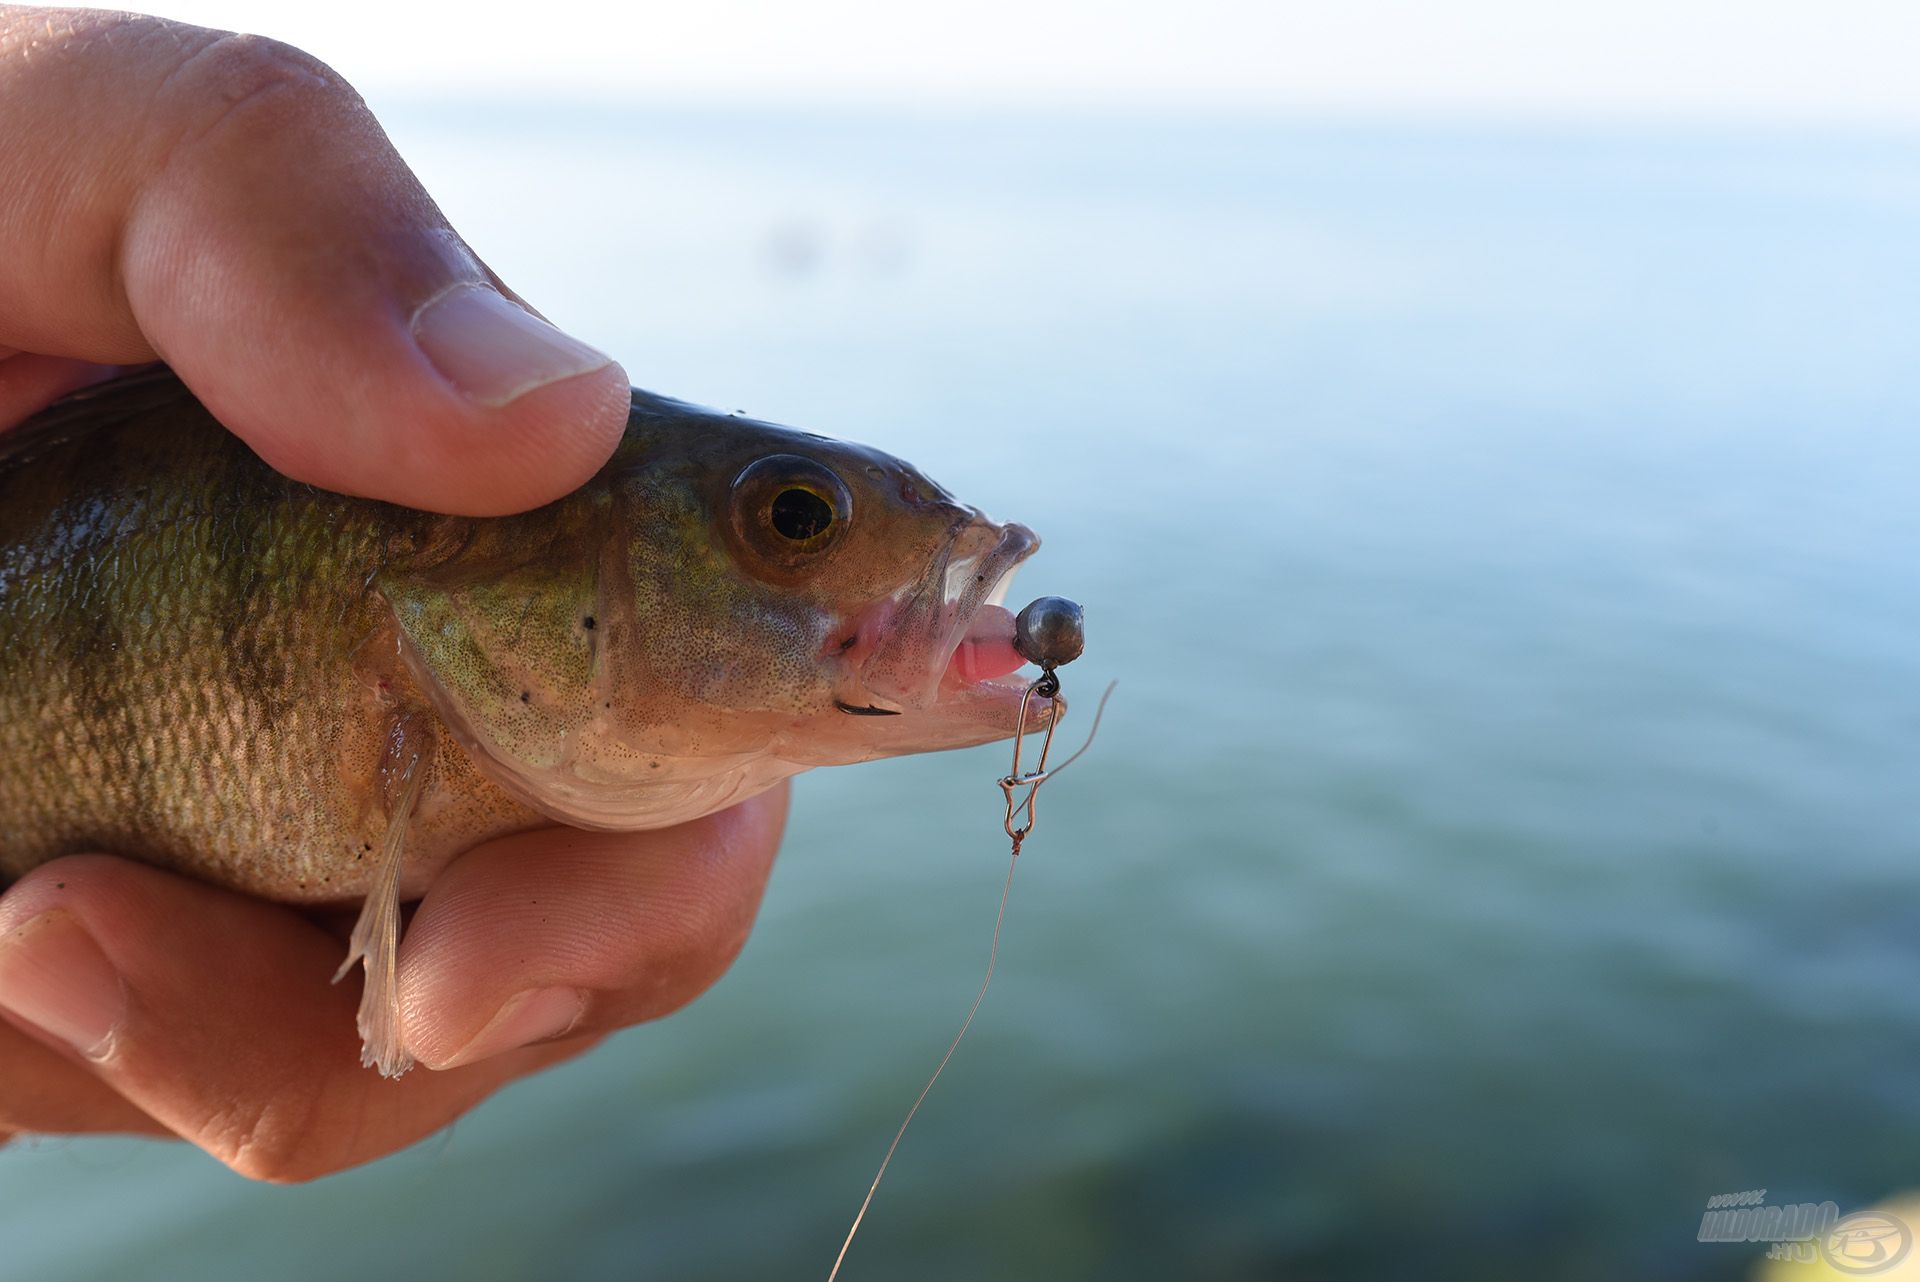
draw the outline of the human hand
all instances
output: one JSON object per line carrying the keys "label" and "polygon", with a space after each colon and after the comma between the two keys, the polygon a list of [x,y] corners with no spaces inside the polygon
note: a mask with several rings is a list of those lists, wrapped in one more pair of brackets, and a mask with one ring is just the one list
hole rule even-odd
{"label": "human hand", "polygon": [[[626,421],[627,377],[610,359],[534,317],[458,238],[340,77],[302,53],[272,43],[126,14],[0,7],[0,428],[123,365],[165,359],[217,416],[276,468],[303,482],[425,508],[479,515],[521,510],[575,489],[608,457]],[[391,1082],[360,1066],[352,985],[330,986],[348,920],[260,902],[109,856],[74,856],[38,868],[0,897],[0,1132],[131,1132],[184,1137],[252,1178],[308,1179],[381,1156],[440,1128],[503,1084],[577,1053],[609,1030],[669,1012],[703,992],[734,958],[751,927],[785,817],[785,788],[680,828],[628,835],[549,829],[492,841],[460,858],[436,880],[405,936],[400,962],[407,1049],[428,1069]]]}

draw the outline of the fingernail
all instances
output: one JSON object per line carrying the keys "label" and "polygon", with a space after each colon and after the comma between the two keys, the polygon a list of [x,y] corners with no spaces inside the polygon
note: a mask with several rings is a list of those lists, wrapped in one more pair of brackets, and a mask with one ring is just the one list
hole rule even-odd
{"label": "fingernail", "polygon": [[415,342],[439,372],[472,401],[491,408],[501,407],[542,386],[606,367],[612,359],[535,316],[490,287],[467,283],[451,287],[424,304],[411,320]]}
{"label": "fingernail", "polygon": [[68,912],[55,910],[32,919],[0,939],[0,1009],[93,1060],[105,1059],[112,1051],[115,1034],[126,1010],[126,990],[115,969],[82,925]]}
{"label": "fingernail", "polygon": [[586,1008],[586,994],[576,989],[555,987],[523,992],[509,999],[481,1031],[454,1055],[433,1068],[453,1068],[562,1035],[578,1023]]}

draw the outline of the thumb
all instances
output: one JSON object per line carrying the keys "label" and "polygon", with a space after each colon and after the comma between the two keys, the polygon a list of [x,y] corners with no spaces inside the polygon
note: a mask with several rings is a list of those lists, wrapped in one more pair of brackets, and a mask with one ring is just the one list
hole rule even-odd
{"label": "thumb", "polygon": [[129,14],[0,9],[0,174],[0,345],[99,363],[165,359],[212,411],[279,471],[319,486],[439,510],[482,515],[523,509],[566,493],[594,473],[618,441],[629,403],[625,374],[610,358],[548,323],[505,288],[449,226],[355,93],[330,68],[284,45]]}

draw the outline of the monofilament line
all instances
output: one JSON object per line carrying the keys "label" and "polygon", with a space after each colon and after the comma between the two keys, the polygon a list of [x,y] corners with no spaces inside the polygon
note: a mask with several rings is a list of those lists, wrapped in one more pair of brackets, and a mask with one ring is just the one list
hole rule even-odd
{"label": "monofilament line", "polygon": [[889,1164],[919,1108],[926,1099],[967,1032],[984,999],[993,977],[1002,928],[1019,853],[1017,842],[1011,856],[995,922],[987,967],[981,986],[966,1017],[938,1065],[907,1113],[886,1152],[873,1181],[856,1215],[829,1275],[828,1282],[834,1282]]}

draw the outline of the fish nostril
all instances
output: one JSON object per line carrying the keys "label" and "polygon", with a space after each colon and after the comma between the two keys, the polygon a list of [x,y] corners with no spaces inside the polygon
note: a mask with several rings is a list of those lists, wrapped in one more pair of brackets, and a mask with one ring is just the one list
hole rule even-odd
{"label": "fish nostril", "polygon": [[901,500],[910,506],[929,510],[961,513],[971,511],[954,500],[953,496],[937,483],[910,473],[902,473],[899,479],[898,494]]}

